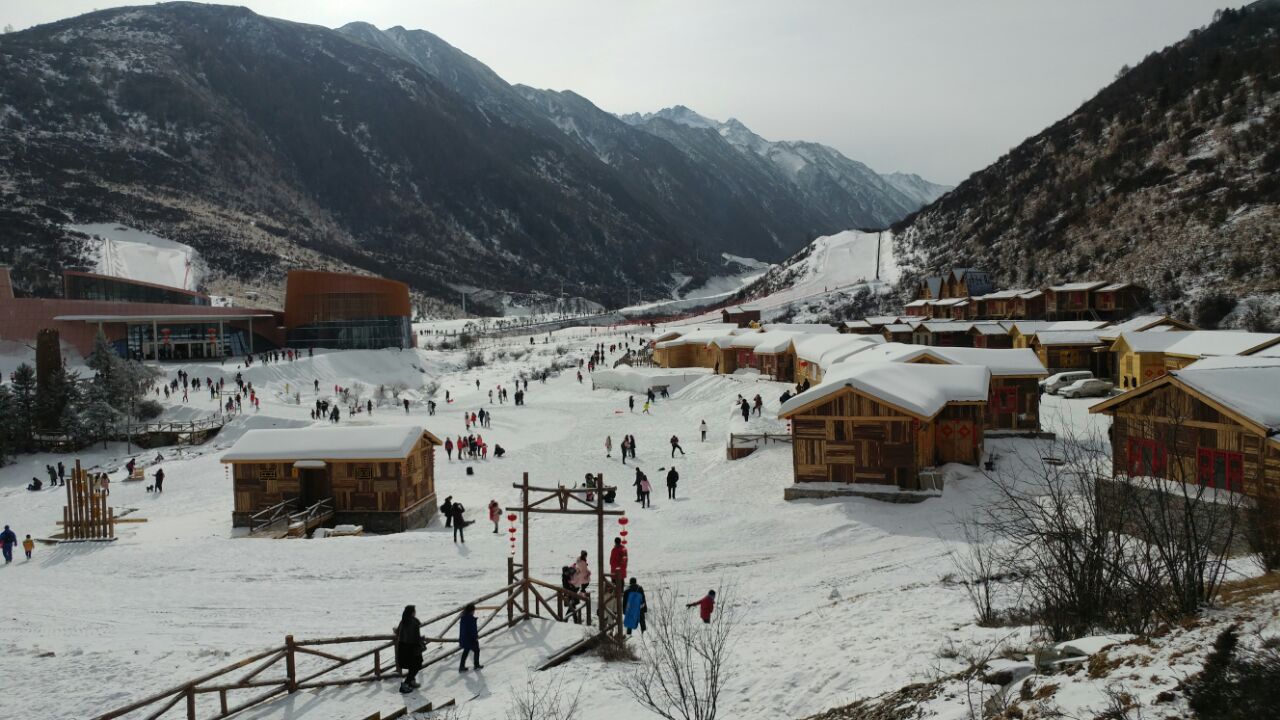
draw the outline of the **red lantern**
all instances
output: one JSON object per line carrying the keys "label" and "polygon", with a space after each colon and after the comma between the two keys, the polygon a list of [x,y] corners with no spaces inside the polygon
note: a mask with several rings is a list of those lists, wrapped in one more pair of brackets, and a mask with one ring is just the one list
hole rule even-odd
{"label": "red lantern", "polygon": [[[515,527],[513,527],[509,529],[509,533],[513,536],[516,534],[517,530]],[[514,537],[513,540],[514,542]]]}
{"label": "red lantern", "polygon": [[517,515],[514,513],[508,513],[507,518],[510,522],[514,523],[517,519]]}
{"label": "red lantern", "polygon": [[624,516],[619,517],[618,522],[620,525],[625,526],[629,523],[629,519],[624,515]]}

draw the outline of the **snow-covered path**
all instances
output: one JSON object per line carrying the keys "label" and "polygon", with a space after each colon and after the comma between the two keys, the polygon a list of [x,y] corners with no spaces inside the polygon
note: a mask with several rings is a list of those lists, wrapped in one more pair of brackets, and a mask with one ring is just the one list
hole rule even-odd
{"label": "snow-covered path", "polygon": [[[556,346],[539,344],[528,358],[462,370],[459,355],[419,351],[351,351],[245,370],[264,398],[261,412],[240,418],[209,446],[165,452],[165,494],[147,494],[140,483],[113,483],[113,505],[136,508],[149,522],[122,526],[119,540],[110,544],[38,546],[35,559],[0,569],[5,606],[0,622],[0,653],[22,671],[0,675],[0,701],[6,718],[85,718],[279,643],[288,632],[300,638],[387,632],[407,602],[427,616],[503,586],[508,545],[481,517],[490,498],[511,504],[522,471],[536,482],[577,482],[590,471],[621,487],[618,505],[631,515],[631,571],[648,589],[675,588],[691,601],[710,588],[733,583],[745,608],[725,716],[736,718],[796,717],[915,680],[936,663],[935,650],[949,638],[987,637],[996,632],[973,627],[963,592],[939,581],[951,568],[946,555],[954,536],[954,516],[981,500],[984,481],[974,472],[950,480],[945,497],[914,506],[864,500],[783,502],[782,491],[791,481],[790,446],[772,446],[736,462],[724,459],[736,395],[763,394],[768,415],[785,386],[751,377],[706,377],[656,403],[651,415],[627,412],[627,394],[576,383],[572,371],[530,386],[526,406],[488,405],[487,390],[551,359]],[[406,385],[405,395],[417,399],[425,381],[438,381],[439,414],[428,418],[424,406],[381,408],[343,423],[421,424],[441,436],[463,433],[462,409],[491,409],[494,426],[483,435],[509,450],[503,460],[448,462],[441,451],[436,489],[464,503],[474,524],[465,545],[454,544],[438,518],[424,530],[394,535],[283,542],[232,537],[230,481],[217,456],[247,427],[307,425],[318,379],[322,398],[335,386]],[[421,700],[458,698],[475,717],[501,717],[512,685],[523,683],[529,668],[580,635],[577,628],[557,628],[521,651],[507,637],[491,641],[498,655],[480,675],[459,678],[445,667],[426,677]],[[61,512],[62,492],[28,493],[23,485],[57,457],[26,456],[0,470],[0,519],[21,534],[48,535]],[[648,718],[617,685],[622,668],[587,656],[549,672],[584,686],[584,718]],[[533,574],[553,582],[579,550],[595,551],[591,522],[540,516],[533,521]],[[295,700],[286,710],[253,718],[349,718],[392,709],[382,690],[336,692],[322,704]],[[633,503],[633,466],[620,463],[617,446],[627,433],[637,436],[639,464],[656,485],[651,510]],[[119,468],[124,447],[82,453],[86,463]],[[662,479],[673,461],[682,476],[676,501],[666,500]],[[193,376],[235,377],[235,366],[185,365]],[[168,412],[216,411],[205,392]],[[668,438],[678,435],[688,456],[671,459]],[[562,348],[580,357],[593,337]],[[707,443],[698,442],[697,424],[704,418],[710,427]],[[604,458],[604,435],[614,438],[614,458]]]}

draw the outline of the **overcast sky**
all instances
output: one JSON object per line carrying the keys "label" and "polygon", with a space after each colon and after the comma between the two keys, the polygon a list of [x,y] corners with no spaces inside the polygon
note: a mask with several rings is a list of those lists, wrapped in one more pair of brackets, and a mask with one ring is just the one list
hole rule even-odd
{"label": "overcast sky", "polygon": [[[237,0],[261,14],[334,27],[355,20],[429,30],[483,62],[511,82],[580,93],[610,112],[650,111],[681,103],[715,119],[737,118],[768,139],[802,139],[826,143],[880,171],[914,171],[933,181],[954,184],[1069,112],[1111,80],[1122,65],[1134,63],[1210,21],[1215,8],[1242,3],[1214,0],[737,0]],[[0,22],[20,29],[106,7],[139,3],[104,0],[0,0]]]}

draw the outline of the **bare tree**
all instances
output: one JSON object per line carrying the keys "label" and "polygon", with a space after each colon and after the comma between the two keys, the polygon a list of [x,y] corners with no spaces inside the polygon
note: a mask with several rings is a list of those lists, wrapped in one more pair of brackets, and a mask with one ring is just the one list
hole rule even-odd
{"label": "bare tree", "polygon": [[514,692],[506,712],[506,720],[576,720],[580,715],[580,707],[581,685],[571,691],[566,687],[562,677],[542,683],[531,673],[522,688]]}
{"label": "bare tree", "polygon": [[671,589],[660,589],[648,602],[648,630],[640,644],[638,668],[622,678],[622,685],[640,705],[666,720],[715,720],[721,694],[731,675],[729,656],[733,642],[733,634],[740,617],[740,609],[736,604],[732,587],[723,587],[717,593],[717,606],[710,623],[704,623],[677,600],[677,592]]}
{"label": "bare tree", "polygon": [[962,519],[958,523],[963,535],[963,546],[955,548],[948,554],[956,571],[957,582],[964,588],[977,616],[978,624],[984,626],[995,625],[998,614],[994,606],[993,587],[1003,576],[1002,556],[993,543],[993,539],[988,527],[971,519]]}

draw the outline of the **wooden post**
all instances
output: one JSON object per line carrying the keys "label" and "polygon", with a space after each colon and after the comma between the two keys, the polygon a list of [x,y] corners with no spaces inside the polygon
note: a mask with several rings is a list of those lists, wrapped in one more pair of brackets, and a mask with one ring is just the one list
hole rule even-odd
{"label": "wooden post", "polygon": [[[514,613],[515,593],[514,590],[507,592],[507,607],[508,625],[514,624]],[[514,558],[509,556],[507,564],[508,573],[507,578],[507,585],[509,586],[515,583]]]}
{"label": "wooden post", "polygon": [[188,720],[196,720],[196,697],[194,685],[189,685],[186,689],[186,698],[187,716]]}
{"label": "wooden post", "polygon": [[287,689],[288,693],[295,693],[297,690],[297,681],[295,661],[295,643],[293,635],[287,635],[285,639],[286,651],[286,663]]}
{"label": "wooden post", "polygon": [[530,515],[528,511],[529,503],[529,476],[526,471],[523,475],[523,487],[521,493],[521,499],[523,510],[522,515],[522,590],[523,615],[527,618],[529,614],[530,572]]}
{"label": "wooden post", "polygon": [[[605,631],[606,627],[605,616],[605,609],[606,605],[605,598],[609,582],[604,571],[605,567],[604,558],[604,495],[603,491],[597,491],[595,495],[597,520],[597,563],[599,583],[599,592],[597,596],[597,611],[599,615],[601,632]],[[603,488],[603,474],[597,474],[596,488]]]}

